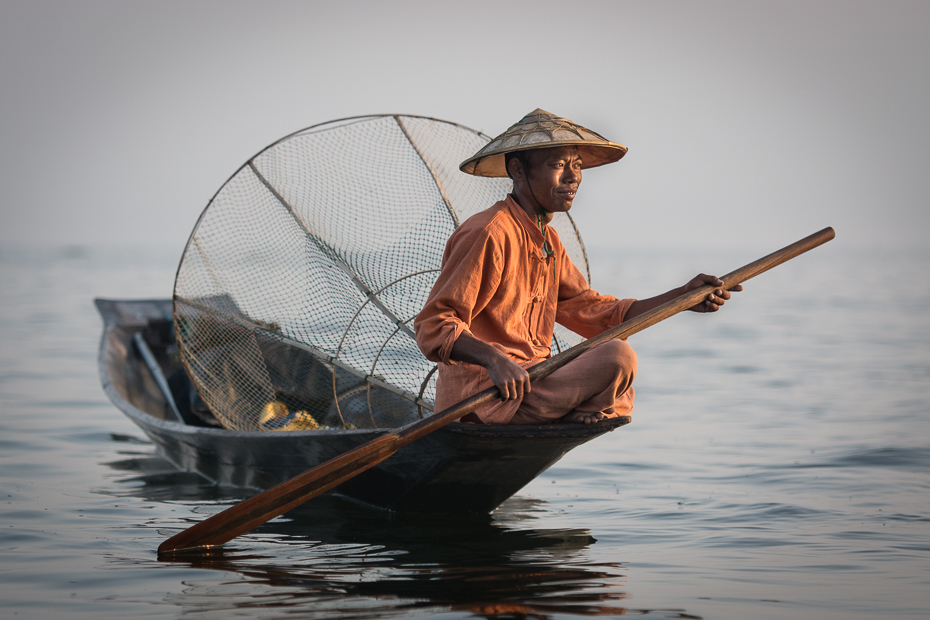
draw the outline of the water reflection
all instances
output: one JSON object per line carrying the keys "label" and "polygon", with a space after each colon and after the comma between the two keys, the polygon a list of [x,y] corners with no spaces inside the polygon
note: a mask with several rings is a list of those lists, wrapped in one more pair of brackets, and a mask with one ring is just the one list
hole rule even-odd
{"label": "water reflection", "polygon": [[[626,596],[619,588],[623,577],[620,566],[598,566],[587,564],[571,552],[584,549],[592,540],[586,531],[515,531],[487,524],[448,524],[444,527],[400,526],[397,533],[386,530],[356,532],[351,527],[362,524],[342,510],[331,516],[342,520],[338,528],[319,527],[319,514],[303,515],[292,523],[275,525],[287,531],[278,542],[287,545],[272,554],[222,550],[206,555],[171,560],[189,567],[226,571],[227,577],[187,583],[191,588],[176,602],[184,607],[223,604],[238,608],[269,605],[283,609],[312,608],[315,613],[374,616],[415,611],[463,611],[486,617],[508,614],[545,619],[553,614],[616,614],[626,611],[615,604]],[[301,532],[305,540],[296,542]]]}
{"label": "water reflection", "polygon": [[[386,617],[463,611],[473,617],[552,618],[558,615],[612,615],[650,612],[622,607],[626,568],[620,563],[603,564],[589,561],[587,549],[596,542],[587,529],[536,529],[532,523],[548,509],[543,501],[514,497],[492,515],[396,515],[329,496],[318,498],[214,552],[158,558],[173,565],[225,573],[219,578],[208,572],[203,579],[186,580],[184,593],[170,596],[165,602],[193,613],[260,608],[271,615],[311,617]],[[141,454],[106,464],[125,476],[103,493],[162,502],[194,503],[210,512],[218,506],[209,502],[227,503],[243,496],[243,490],[212,487],[194,475],[182,473],[157,456]],[[681,610],[662,610],[662,617],[681,616]],[[191,524],[181,521],[160,526],[181,528]]]}

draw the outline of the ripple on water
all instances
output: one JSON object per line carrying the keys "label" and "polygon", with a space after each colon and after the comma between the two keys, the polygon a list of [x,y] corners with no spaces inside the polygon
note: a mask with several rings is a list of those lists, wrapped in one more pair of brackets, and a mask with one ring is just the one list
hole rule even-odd
{"label": "ripple on water", "polygon": [[707,518],[708,520],[738,523],[757,522],[770,524],[807,518],[822,518],[837,514],[836,511],[818,509],[797,505],[791,505],[779,503],[758,503],[749,505],[729,504],[721,504],[715,507],[714,515]]}
{"label": "ripple on water", "polygon": [[908,447],[885,447],[851,451],[839,454],[829,458],[822,463],[800,464],[796,467],[838,467],[891,468],[922,473],[930,473],[930,448]]}

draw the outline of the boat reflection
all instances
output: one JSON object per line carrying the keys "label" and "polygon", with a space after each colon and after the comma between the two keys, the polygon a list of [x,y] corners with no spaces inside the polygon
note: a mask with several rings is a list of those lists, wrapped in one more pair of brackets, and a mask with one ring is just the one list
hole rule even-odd
{"label": "boat reflection", "polygon": [[[588,556],[588,548],[596,542],[587,529],[534,529],[533,522],[548,511],[544,501],[514,497],[491,515],[439,515],[393,514],[359,505],[339,497],[322,496],[261,527],[242,539],[206,553],[178,554],[158,559],[173,565],[222,572],[222,577],[208,571],[203,579],[185,580],[186,589],[164,601],[192,612],[261,608],[271,615],[311,617],[375,617],[464,612],[477,617],[551,618],[560,615],[618,615],[630,611],[618,603],[624,600],[625,567],[618,563],[594,563]],[[196,476],[179,472],[158,456],[140,456],[106,464],[125,476],[105,492],[157,501],[208,503],[246,496],[249,491],[212,487]],[[170,525],[185,528],[188,522]]]}

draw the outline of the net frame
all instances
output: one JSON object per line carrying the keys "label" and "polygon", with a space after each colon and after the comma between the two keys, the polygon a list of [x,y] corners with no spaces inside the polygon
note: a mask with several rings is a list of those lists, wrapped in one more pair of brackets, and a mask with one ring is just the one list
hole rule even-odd
{"label": "net frame", "polygon": [[[201,397],[225,427],[240,430],[313,430],[329,428],[395,428],[431,413],[435,389],[435,368],[417,349],[411,324],[435,280],[446,238],[463,220],[503,198],[510,188],[510,179],[479,178],[458,172],[458,163],[492,139],[481,132],[453,122],[417,115],[380,114],[348,117],[310,126],[273,141],[238,168],[211,198],[192,229],[176,272],[173,298],[176,330],[182,363]],[[393,122],[399,132],[387,148],[395,149],[402,136],[424,170],[401,170],[405,183],[414,188],[414,176],[431,181],[433,190],[398,194],[415,203],[411,211],[444,218],[442,239],[431,239],[432,249],[413,261],[412,270],[390,273],[391,279],[371,276],[359,261],[377,261],[377,251],[368,256],[346,247],[343,231],[327,229],[327,215],[306,211],[305,196],[313,193],[313,182],[303,177],[304,166],[316,164],[313,158],[292,149],[295,165],[287,159],[292,144],[340,131],[347,132],[345,148],[376,149],[383,146],[363,130],[365,123]],[[242,218],[254,225],[259,213],[276,212],[288,230],[279,237],[304,243],[303,257],[308,265],[318,262],[313,278],[333,284],[334,295],[350,302],[338,338],[317,341],[301,332],[289,333],[285,311],[255,312],[255,303],[237,286],[225,286],[238,274],[218,256],[212,226],[217,210],[228,220]],[[557,231],[570,257],[591,279],[586,250],[574,222],[568,213],[558,214],[550,225]],[[321,382],[316,380],[311,394],[293,396],[282,386],[292,365],[302,377],[294,382],[307,387],[309,375],[328,374],[328,395],[319,394]],[[263,234],[262,226],[240,226],[227,235],[229,248],[255,241],[250,236]],[[580,341],[579,337],[557,324],[551,347],[554,354]],[[385,359],[402,360],[417,368],[415,382],[386,371]],[[235,193],[241,180],[248,187],[240,204],[228,208],[226,192]],[[380,333],[381,342],[363,346],[364,356],[353,349],[368,333]],[[416,235],[422,222],[412,222],[403,227],[403,234]],[[295,407],[283,403],[285,396],[300,401]],[[391,169],[390,157],[383,157],[379,165]],[[259,294],[266,283],[251,279]],[[194,272],[203,282],[188,286]],[[403,219],[404,215],[389,211],[391,217]]]}

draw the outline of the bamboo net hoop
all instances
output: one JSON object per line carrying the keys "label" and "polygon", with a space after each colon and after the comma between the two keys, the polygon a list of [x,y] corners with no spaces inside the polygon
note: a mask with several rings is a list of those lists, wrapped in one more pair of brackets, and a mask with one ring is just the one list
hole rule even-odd
{"label": "bamboo net hoop", "polygon": [[[174,300],[175,325],[181,359],[199,394],[225,428],[240,430],[302,430],[396,428],[430,414],[435,395],[435,365],[425,359],[414,342],[412,324],[437,277],[446,240],[459,223],[503,198],[512,187],[509,179],[475,177],[460,172],[457,164],[487,143],[490,137],[458,124],[420,116],[374,115],[337,120],[310,127],[280,139],[251,158],[223,185],[201,214],[183,253],[175,281]],[[572,260],[582,269],[589,267],[581,239],[567,214],[561,214],[552,222]],[[581,341],[577,336],[558,326],[552,344],[554,354]]]}

